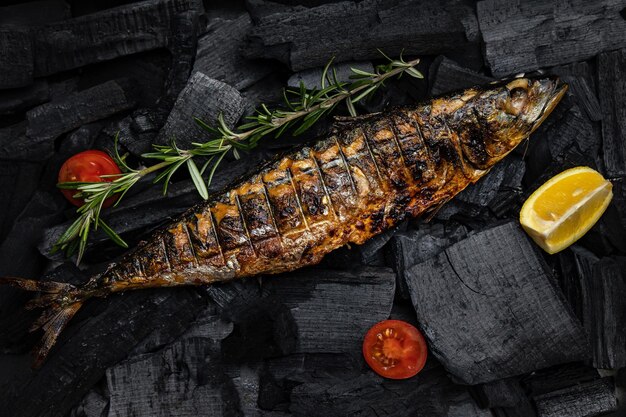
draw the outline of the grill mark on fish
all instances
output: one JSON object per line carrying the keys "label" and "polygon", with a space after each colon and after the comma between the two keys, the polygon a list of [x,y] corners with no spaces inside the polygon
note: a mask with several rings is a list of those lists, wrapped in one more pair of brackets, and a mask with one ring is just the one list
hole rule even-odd
{"label": "grill mark on fish", "polygon": [[266,183],[260,175],[260,182],[262,186],[264,196],[269,210],[271,220],[275,230],[276,234],[280,239],[279,240],[282,246],[282,238],[280,230],[279,230],[275,216],[274,209],[271,203]]}
{"label": "grill mark on fish", "polygon": [[358,193],[354,180],[350,166],[346,158],[342,149],[342,147],[336,135],[334,138],[340,157],[345,168],[354,194],[357,197]]}
{"label": "grill mark on fish", "polygon": [[160,242],[163,251],[163,255],[164,261],[166,265],[166,272],[171,272],[172,270],[172,266],[170,262],[166,243],[162,235],[161,235],[159,239],[159,244]]}
{"label": "grill mark on fish", "polygon": [[335,209],[334,204],[331,197],[327,187],[320,167],[314,152],[311,153],[311,158],[315,166],[315,169],[320,179],[320,180],[324,194],[328,201],[328,205],[332,213],[334,218],[337,219],[337,213]]}
{"label": "grill mark on fish", "polygon": [[222,262],[223,266],[226,266],[226,260],[222,246],[219,237],[217,229],[217,224],[215,220],[213,212],[211,206],[208,211],[208,217],[209,221],[211,224],[211,230],[213,231],[214,237]]}
{"label": "grill mark on fish", "polygon": [[303,223],[308,231],[310,231],[310,229],[308,221],[299,196],[296,185],[294,182],[292,173],[290,168],[287,168],[285,171],[289,179],[291,186],[292,187],[299,211],[303,220]]}
{"label": "grill mark on fish", "polygon": [[369,155],[375,168],[378,177],[380,181],[381,186],[382,185],[386,184],[386,182],[383,178],[380,168],[373,153],[369,138],[368,137],[368,133],[365,129],[361,128],[359,128],[363,135],[364,141],[365,144]]}
{"label": "grill mark on fish", "polygon": [[194,249],[192,242],[191,236],[188,229],[187,225],[185,222],[181,222],[182,226],[182,228],[184,231],[188,241],[188,246],[193,258],[193,263],[195,267],[199,267],[199,262]]}
{"label": "grill mark on fish", "polygon": [[242,208],[240,200],[238,193],[234,192],[234,197],[239,215],[246,238],[249,245],[254,255],[257,256],[253,241],[252,240],[246,221]]}

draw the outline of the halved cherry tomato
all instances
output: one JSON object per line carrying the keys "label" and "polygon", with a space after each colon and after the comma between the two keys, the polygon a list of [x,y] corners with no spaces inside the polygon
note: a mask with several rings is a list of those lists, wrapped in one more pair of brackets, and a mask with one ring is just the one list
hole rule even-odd
{"label": "halved cherry tomato", "polygon": [[[104,175],[120,174],[121,172],[119,168],[112,158],[106,153],[98,150],[88,150],[77,154],[69,158],[62,166],[59,172],[58,178],[58,182],[112,182],[116,177],[100,177]],[[82,206],[85,201],[72,197],[79,191],[72,189],[61,189],[61,191],[68,201],[77,206]],[[103,207],[109,207],[118,199],[117,195],[104,200]]]}
{"label": "halved cherry tomato", "polygon": [[363,344],[363,354],[367,363],[375,372],[384,377],[392,379],[404,379],[412,377],[421,371],[425,364],[427,356],[427,344],[421,332],[410,324],[399,320],[386,320],[376,324],[366,333]]}

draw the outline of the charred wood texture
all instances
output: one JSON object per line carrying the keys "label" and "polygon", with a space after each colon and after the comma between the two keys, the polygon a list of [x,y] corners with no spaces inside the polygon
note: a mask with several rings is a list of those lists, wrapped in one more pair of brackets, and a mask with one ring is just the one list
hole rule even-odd
{"label": "charred wood texture", "polygon": [[477,13],[481,31],[485,45],[485,58],[494,75],[499,77],[525,71],[588,59],[603,51],[609,51],[622,47],[626,42],[626,21],[622,15],[626,3],[622,0],[606,0],[591,2],[582,0],[550,1],[537,0],[522,2],[510,2],[506,0],[485,0],[477,3]]}
{"label": "charred wood texture", "polygon": [[34,67],[33,62],[33,47],[30,35],[30,31],[26,28],[21,28],[9,26],[0,26],[0,89],[14,88],[26,86],[32,84],[33,80]]}
{"label": "charred wood texture", "polygon": [[599,55],[598,60],[598,72],[600,100],[603,116],[602,125],[603,153],[607,174],[612,177],[619,176],[626,176],[626,119],[624,115],[626,111],[626,50],[621,50]]}
{"label": "charred wood texture", "polygon": [[241,48],[243,47],[246,35],[252,27],[251,17],[246,13],[232,20],[218,18],[210,21],[207,31],[198,41],[198,48],[193,70],[201,72],[210,77],[230,85],[239,90],[245,89],[269,74],[271,67],[267,62],[256,60],[248,60],[241,55]]}
{"label": "charred wood texture", "polygon": [[35,69],[34,74],[39,77],[80,67],[92,63],[100,62],[135,53],[167,46],[168,39],[171,35],[171,20],[176,14],[192,10],[203,12],[202,2],[195,0],[161,0],[157,1],[147,1],[111,9],[97,13],[43,26],[33,33]]}
{"label": "charred wood texture", "polygon": [[19,26],[37,26],[52,22],[64,20],[70,18],[70,6],[63,0],[40,0],[38,1],[33,1],[20,4],[15,4],[10,6],[0,7],[0,26],[12,25]]}
{"label": "charred wood texture", "polygon": [[434,96],[479,85],[486,84],[494,80],[492,78],[474,71],[470,69],[462,67],[452,60],[444,56],[440,56],[432,63],[429,70],[430,92]]}
{"label": "charred wood texture", "polygon": [[614,392],[615,387],[612,379],[607,377],[544,394],[534,397],[534,399],[537,409],[538,417],[558,417],[562,416],[575,417],[590,417],[602,415],[617,409],[617,401]]}
{"label": "charred wood texture", "polygon": [[469,384],[475,384],[512,376],[560,363],[586,358],[589,350],[582,327],[566,305],[562,295],[555,286],[542,261],[519,226],[511,222],[477,233],[454,245],[435,257],[406,270],[405,274],[420,325],[429,341],[433,353],[456,379]]}
{"label": "charred wood texture", "polygon": [[[376,0],[367,0],[359,3],[343,2],[310,8],[299,7],[291,8],[287,7],[259,8],[263,14],[257,15],[253,12],[254,27],[249,33],[249,44],[245,50],[248,57],[278,59],[296,71],[325,65],[331,55],[339,61],[369,60],[381,58],[377,48],[395,56],[402,50],[408,55],[421,55],[445,53],[456,53],[471,54],[478,46],[478,26],[470,3],[456,0],[448,0],[436,3],[414,2],[406,0],[387,2]],[[367,36],[362,36],[362,31],[355,28],[367,28]]]}

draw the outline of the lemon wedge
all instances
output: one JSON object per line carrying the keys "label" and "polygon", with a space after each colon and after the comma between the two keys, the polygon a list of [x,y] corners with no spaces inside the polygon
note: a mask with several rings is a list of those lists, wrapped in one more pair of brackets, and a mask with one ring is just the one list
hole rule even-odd
{"label": "lemon wedge", "polygon": [[562,172],[549,180],[536,190],[525,202],[520,213],[520,222],[524,229],[537,244],[548,253],[553,254],[563,250],[583,236],[597,221],[602,215],[608,206],[612,198],[612,184],[596,171],[588,167],[575,167]]}

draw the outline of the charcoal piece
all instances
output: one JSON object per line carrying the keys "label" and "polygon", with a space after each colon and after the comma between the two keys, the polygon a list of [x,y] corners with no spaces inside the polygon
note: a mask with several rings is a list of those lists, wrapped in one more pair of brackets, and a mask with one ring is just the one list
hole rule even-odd
{"label": "charcoal piece", "polygon": [[512,155],[508,159],[508,163],[505,168],[504,178],[493,199],[488,204],[489,208],[496,216],[500,218],[510,213],[518,213],[523,201],[522,197],[523,191],[522,182],[526,169],[526,165],[523,159]]}
{"label": "charcoal piece", "polygon": [[105,412],[109,402],[107,398],[104,397],[98,393],[96,391],[92,390],[85,396],[77,407],[73,410],[69,417],[104,417],[106,416]]}
{"label": "charcoal piece", "polygon": [[392,237],[390,244],[391,257],[393,261],[394,269],[397,275],[397,286],[401,297],[405,299],[411,298],[410,297],[405,274],[408,269],[438,254],[452,244],[466,236],[467,232],[466,228],[450,222],[446,225],[439,223],[434,223],[420,224],[417,230],[409,230],[405,232],[399,233]]}
{"label": "charcoal piece", "polygon": [[85,125],[68,134],[61,142],[59,152],[69,155],[75,154],[92,148],[94,141],[102,129],[102,125],[96,122]]}
{"label": "charcoal piece", "polygon": [[534,399],[537,409],[538,417],[558,417],[562,416],[575,417],[589,417],[598,416],[608,412],[617,411],[617,402],[614,391],[615,387],[611,379],[607,377],[555,391],[534,397]]}
{"label": "charcoal piece", "polygon": [[[200,333],[193,331],[155,353],[136,356],[107,370],[107,386],[111,395],[110,399],[109,416],[121,417],[126,416],[149,416],[165,414],[174,409],[178,415],[199,415],[224,416],[233,415],[234,408],[238,406],[238,396],[235,386],[224,372],[219,361],[220,341],[226,333],[221,331]],[[213,315],[211,320],[205,319],[204,328],[210,320],[220,326],[218,316]]]}
{"label": "charcoal piece", "polygon": [[335,271],[325,270],[297,271],[275,278],[264,280],[264,287],[271,294],[279,298],[290,311],[296,325],[298,337],[296,352],[351,352],[359,349],[364,334],[372,325],[389,317],[393,300],[395,281],[395,275],[390,269],[368,267],[355,271]]}
{"label": "charcoal piece", "polygon": [[579,77],[570,77],[566,76],[561,78],[569,85],[569,90],[572,96],[574,97],[577,104],[585,113],[590,120],[595,121],[600,121],[603,117],[602,111],[598,99],[589,82],[585,78]]}
{"label": "charcoal piece", "polygon": [[186,12],[177,14],[173,19],[171,25],[173,33],[168,43],[168,48],[172,56],[172,62],[165,85],[165,94],[159,101],[159,107],[163,111],[171,109],[180,93],[187,84],[194,62],[197,46],[197,37],[199,22],[199,13],[196,11],[188,11]]}
{"label": "charcoal piece", "polygon": [[[390,3],[378,0],[366,0],[358,3],[346,2],[327,4],[311,8],[298,7],[294,8],[277,6],[273,11],[252,17],[256,24],[248,34],[248,44],[244,51],[248,57],[276,59],[288,65],[295,71],[324,66],[332,55],[338,62],[380,59],[378,48],[391,56],[398,56],[404,48],[405,55],[422,55],[461,52],[464,56],[477,52],[478,29],[472,5],[456,0],[448,0],[431,4],[413,2],[406,0]],[[358,28],[367,28],[367,36],[363,36],[363,31]]]}
{"label": "charcoal piece", "polygon": [[625,5],[620,0],[606,0],[599,2],[559,1],[553,0],[549,1],[537,0],[520,3],[516,3],[505,0],[485,0],[477,3],[477,13],[481,31],[485,44],[485,57],[494,75],[498,77],[510,74],[577,61],[582,61],[604,51],[621,48],[626,40],[626,22],[620,14]]}
{"label": "charcoal piece", "polygon": [[54,152],[54,142],[41,137],[30,137],[26,135],[27,129],[27,123],[21,122],[4,128],[0,128],[0,159],[18,161],[41,161],[50,157]]}
{"label": "charcoal piece", "polygon": [[532,244],[516,222],[510,222],[475,234],[452,246],[433,258],[405,270],[405,275],[420,325],[434,354],[455,378],[467,384],[477,384],[517,375],[551,365],[586,358],[589,350],[582,328],[566,305]]}
{"label": "charcoal piece", "polygon": [[48,101],[50,92],[50,90],[47,80],[37,80],[30,86],[18,89],[14,89],[0,92],[0,115],[11,115],[19,113],[30,108]]}
{"label": "charcoal piece", "polygon": [[210,21],[207,29],[207,33],[198,39],[198,47],[194,65],[193,72],[200,72],[212,78],[230,85],[239,90],[246,89],[269,74],[272,68],[267,62],[250,60],[241,56],[240,50],[244,42],[247,32],[251,29],[252,25],[249,15],[245,13],[232,20],[218,18]]}
{"label": "charcoal piece", "polygon": [[[308,90],[322,90],[321,80],[324,68],[315,68],[293,74],[288,80],[287,85],[293,89],[299,89],[301,82]],[[353,68],[370,73],[374,72],[374,68],[371,62],[342,62],[332,66],[328,71],[328,75],[332,81],[333,79],[333,68],[335,72],[337,80],[341,82],[350,82],[355,81],[349,78],[355,74],[350,70]],[[325,79],[325,85],[328,86],[329,81]]]}
{"label": "charcoal piece", "polygon": [[[283,92],[285,81],[280,75],[275,72],[265,77],[259,81],[253,84],[241,92],[245,98],[247,103],[246,115],[252,115],[261,104],[265,104],[271,107],[276,104],[281,103],[284,99]],[[279,140],[261,141],[259,145],[272,149],[272,147],[292,147],[295,141],[302,140],[306,134],[301,136],[283,135]],[[315,129],[315,125],[311,128]]]}
{"label": "charcoal piece", "polygon": [[158,0],[156,1],[146,1],[107,10],[97,13],[43,26],[34,32],[35,77],[44,76],[119,57],[166,46],[171,33],[171,21],[175,14],[193,10],[203,12],[202,2],[197,0]]}
{"label": "charcoal piece", "polygon": [[431,65],[429,71],[429,79],[431,83],[430,92],[432,96],[435,96],[453,91],[460,90],[478,85],[483,85],[490,82],[494,79],[461,66],[452,60],[443,56],[439,56]]}
{"label": "charcoal piece", "polygon": [[16,88],[30,85],[33,81],[33,49],[30,32],[27,28],[21,28],[9,26],[0,26],[0,89]]}
{"label": "charcoal piece", "polygon": [[506,378],[479,385],[474,387],[474,391],[482,408],[513,408],[526,401],[527,397],[519,380],[514,378]]}
{"label": "charcoal piece", "polygon": [[192,147],[192,142],[197,142],[211,138],[210,133],[201,128],[195,123],[194,118],[198,118],[210,126],[214,126],[221,113],[227,125],[232,126],[237,122],[243,113],[245,105],[245,101],[238,91],[230,86],[219,81],[210,78],[197,71],[189,80],[188,84],[181,92],[164,126],[156,137],[156,142],[160,144],[169,144],[171,140],[175,140],[178,147],[182,149],[188,149]]}
{"label": "charcoal piece", "polygon": [[[169,73],[174,71],[172,65],[179,57],[174,57],[173,46],[167,49],[159,49],[121,57],[107,62],[90,65],[81,69],[80,77],[77,84],[77,89],[82,90],[98,85],[113,79],[124,78],[131,79],[136,90],[138,104],[141,108],[154,106],[164,93],[165,86]],[[187,32],[181,32],[169,44],[173,44]],[[73,92],[69,90],[66,94]]]}
{"label": "charcoal piece", "polygon": [[28,127],[26,132],[28,137],[46,139],[51,141],[62,134],[78,127],[107,117],[122,111],[132,109],[135,105],[135,99],[131,87],[125,79],[117,81],[110,81],[80,92],[68,96],[64,99],[44,104],[33,109],[27,113]]}
{"label": "charcoal piece", "polygon": [[522,382],[527,389],[532,397],[538,396],[573,386],[583,384],[597,380],[600,376],[597,370],[591,366],[576,362],[555,366],[537,371],[522,378]]}
{"label": "charcoal piece", "polygon": [[103,129],[102,133],[103,139],[109,143],[113,143],[116,135],[120,144],[124,146],[130,153],[137,157],[141,157],[142,154],[152,151],[154,140],[159,131],[165,123],[169,112],[162,111],[158,106],[157,108],[141,108],[134,111],[130,115],[115,121]]}
{"label": "charcoal piece", "polygon": [[43,367],[36,373],[28,373],[27,369],[22,370],[29,375],[27,383],[14,395],[0,397],[0,406],[10,415],[16,417],[32,417],[56,415],[65,415],[89,390],[103,375],[105,370],[126,357],[133,347],[157,328],[172,329],[172,325],[164,322],[171,321],[177,323],[177,330],[173,336],[178,336],[193,320],[196,315],[204,308],[205,302],[196,290],[191,288],[179,288],[167,290],[144,290],[104,299],[93,300],[85,305],[62,334]]}
{"label": "charcoal piece", "polygon": [[383,266],[380,262],[381,258],[385,258],[382,250],[384,247],[395,234],[406,230],[407,226],[407,222],[403,222],[398,226],[384,232],[368,240],[362,245],[358,246],[358,252],[359,252],[362,264],[374,266],[376,265]]}
{"label": "charcoal piece", "polygon": [[[623,116],[626,111],[626,78],[625,68],[626,64],[626,50],[622,50],[601,54],[598,58],[598,85],[599,97],[603,115],[602,126],[603,149],[604,161],[606,172],[610,177],[626,176],[626,121]],[[626,20],[621,19],[625,29],[626,29]]]}
{"label": "charcoal piece", "polygon": [[40,0],[19,4],[15,4],[10,6],[0,7],[0,26],[12,25],[19,26],[36,26],[48,23],[67,19],[71,17],[69,5],[63,0]]}
{"label": "charcoal piece", "polygon": [[436,417],[488,417],[492,415],[489,410],[481,410],[468,393],[467,388],[452,384],[439,365],[432,367],[427,366],[418,376],[402,381],[384,380],[370,371],[354,377],[348,375],[325,375],[320,372],[315,372],[304,382],[291,390],[291,403],[290,410],[294,416],[317,417],[335,415],[353,415],[378,417],[383,416],[411,416],[409,415]]}
{"label": "charcoal piece", "polygon": [[626,366],[626,306],[624,302],[626,295],[626,257],[607,257],[595,262],[593,258],[583,258],[584,254],[577,254],[582,289],[584,325],[589,334],[594,354],[593,363],[595,367],[603,369],[618,369]]}

